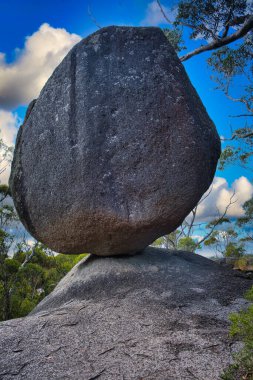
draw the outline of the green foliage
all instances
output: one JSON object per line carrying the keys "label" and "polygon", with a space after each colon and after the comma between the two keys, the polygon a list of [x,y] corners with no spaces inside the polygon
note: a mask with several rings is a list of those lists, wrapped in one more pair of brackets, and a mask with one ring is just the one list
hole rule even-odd
{"label": "green foliage", "polygon": [[[231,225],[231,221],[224,217],[218,223],[215,220],[210,222],[205,228],[212,228],[213,226],[218,227],[217,229],[215,228],[204,242],[204,246],[211,246],[215,248],[217,252],[221,253],[224,257],[237,259],[242,257],[245,252],[245,248],[243,238],[239,238],[239,233],[236,229],[236,224]],[[226,225],[224,230],[218,229],[224,222]],[[229,227],[227,226],[229,223]]]}
{"label": "green foliage", "polygon": [[242,271],[253,271],[253,255],[251,254],[243,254],[243,256],[239,257],[234,263],[234,269],[238,269]]}
{"label": "green foliage", "polygon": [[[227,145],[223,150],[220,157],[219,162],[219,170],[223,170],[230,165],[234,165],[237,164],[243,167],[247,167],[248,164],[253,156],[253,150],[252,152],[253,144],[253,132],[251,137],[248,138],[238,137],[238,131],[235,131],[233,136],[236,137],[232,140],[235,142],[239,138],[244,140],[240,142],[240,144],[234,146],[230,145]],[[252,131],[252,128],[244,128],[245,132],[245,136],[250,132]]]}
{"label": "green foliage", "polygon": [[198,243],[196,243],[192,237],[187,236],[181,237],[183,233],[178,230],[176,230],[171,233],[167,235],[165,235],[157,239],[152,245],[168,249],[182,250],[186,250],[192,252],[193,252],[197,249],[198,245]]}
{"label": "green foliage", "polygon": [[210,237],[205,240],[204,243],[205,246],[211,246],[217,244],[219,241],[219,231],[215,230],[214,230],[210,236]]}
{"label": "green foliage", "polygon": [[178,13],[175,24],[177,25],[181,23],[189,25],[192,31],[189,37],[193,39],[198,38],[209,39],[214,37],[212,36],[222,37],[223,34],[228,22],[234,17],[241,16],[245,14],[247,6],[247,0],[201,0],[203,1],[195,0],[180,0],[178,6]]}
{"label": "green foliage", "polygon": [[[47,295],[51,292],[60,280],[84,255],[55,255],[48,249],[44,245],[36,243],[31,251],[31,246],[22,241],[17,242],[17,237],[12,232],[19,220],[17,215],[13,206],[6,202],[10,194],[8,186],[2,183],[0,186],[0,321],[25,316]],[[12,149],[6,146],[0,138],[0,160],[2,167],[0,165],[0,174],[4,170],[12,155]]]}
{"label": "green foliage", "polygon": [[198,245],[193,239],[193,238],[187,236],[180,239],[178,243],[178,249],[185,250],[192,252],[194,252],[196,249]]}
{"label": "green foliage", "polygon": [[245,70],[245,66],[252,65],[251,58],[252,60],[252,46],[253,42],[252,38],[252,34],[248,34],[245,38],[241,44],[233,46],[225,46],[214,52],[208,60],[208,64],[218,73],[222,74],[222,80],[224,81],[229,78],[236,75],[240,75],[244,74]]}
{"label": "green foliage", "polygon": [[230,242],[229,242],[226,247],[224,252],[224,256],[227,257],[231,257],[235,258],[243,256],[244,252],[245,254],[245,249],[243,245],[242,244],[238,244]]}
{"label": "green foliage", "polygon": [[234,267],[236,269],[242,270],[246,270],[248,263],[247,257],[240,257],[240,258],[236,260]]}
{"label": "green foliage", "polygon": [[5,259],[6,255],[7,256],[9,250],[13,242],[14,236],[10,234],[4,230],[2,229],[0,229],[0,264],[4,258]]}
{"label": "green foliage", "polygon": [[4,184],[0,184],[0,201],[1,201],[7,197],[9,194],[10,196],[10,193],[8,185]]}
{"label": "green foliage", "polygon": [[[166,35],[178,52],[182,51],[183,35],[185,29],[189,32],[189,37],[196,41],[205,41],[205,43],[197,47],[180,58],[183,60],[188,59],[199,53],[206,51],[213,50],[213,52],[207,60],[208,65],[213,72],[212,78],[217,85],[216,89],[223,91],[226,96],[233,102],[239,102],[244,105],[247,115],[232,115],[234,116],[247,117],[246,122],[243,118],[243,125],[233,130],[228,138],[231,142],[225,149],[222,154],[220,161],[220,170],[224,169],[227,165],[238,164],[248,168],[253,158],[253,127],[252,123],[253,109],[253,62],[252,58],[253,44],[253,36],[252,29],[244,33],[239,33],[253,12],[253,3],[246,0],[178,0],[177,14],[174,22],[169,22],[169,17],[167,20],[171,25],[170,29],[165,30]],[[240,89],[238,90],[237,78],[240,78]],[[236,40],[228,38],[233,34]],[[236,29],[238,32],[236,37],[235,33]]]}
{"label": "green foliage", "polygon": [[229,145],[225,147],[222,152],[219,161],[219,170],[224,170],[226,166],[237,162],[237,161],[240,156],[240,149]]}
{"label": "green foliage", "polygon": [[176,28],[172,29],[164,28],[163,31],[165,35],[175,50],[175,51],[179,52],[187,48],[184,46],[183,35],[182,29]]}
{"label": "green foliage", "polygon": [[250,223],[252,223],[253,219],[253,196],[252,198],[245,202],[243,206],[244,212],[245,210],[245,215],[242,217],[238,218],[237,222],[238,226],[244,226]]}
{"label": "green foliage", "polygon": [[[5,170],[7,165],[10,164],[11,161],[13,156],[13,147],[10,147],[5,144],[2,139],[1,137],[0,139],[0,174]],[[6,187],[8,187],[7,184]],[[3,191],[1,190],[0,190],[1,192]]]}
{"label": "green foliage", "polygon": [[214,219],[209,222],[206,226],[206,228],[212,228],[214,226],[219,226],[225,223],[230,223],[230,220],[226,217],[225,216],[223,217],[218,219]]}
{"label": "green foliage", "polygon": [[24,266],[25,259],[31,254],[31,250],[22,250],[25,246],[19,245],[17,250],[12,257],[4,256],[0,255],[1,262],[0,269],[0,320],[22,317],[26,315],[47,295],[51,292],[60,280],[76,263],[82,259],[85,255],[64,255],[60,254],[55,256],[47,249],[43,245],[39,244],[35,249],[35,253],[28,263]]}
{"label": "green foliage", "polygon": [[180,234],[180,232],[179,230],[175,230],[169,234],[163,236],[157,239],[152,245],[158,247],[160,247],[168,249],[177,249],[178,242],[178,238]]}
{"label": "green foliage", "polygon": [[[217,89],[223,91],[228,98],[234,102],[239,102],[245,106],[246,114],[240,115],[248,117],[243,127],[238,128],[232,132],[232,136],[230,137],[231,143],[225,147],[222,153],[220,161],[220,170],[224,169],[226,166],[237,163],[242,166],[244,166],[251,162],[253,155],[253,126],[251,121],[253,114],[253,62],[252,58],[253,44],[253,32],[246,35],[242,43],[232,46],[226,46],[215,51],[207,61],[214,73],[212,78],[217,84]],[[236,77],[240,77],[240,94],[238,97],[238,86],[235,82]]]}
{"label": "green foliage", "polygon": [[[230,329],[230,333],[231,337],[234,337],[243,342],[244,346],[242,350],[234,356],[235,363],[227,369],[227,371],[220,377],[224,380],[236,380],[238,379],[253,380],[253,303],[251,303],[249,307],[245,310],[243,310],[238,313],[233,313],[230,317],[231,325]],[[246,294],[246,299],[251,302],[253,302],[253,286]]]}
{"label": "green foliage", "polygon": [[242,240],[240,241],[247,241],[252,242],[253,240],[252,226],[253,220],[253,196],[252,198],[245,202],[243,206],[244,212],[245,210],[245,215],[242,217],[238,218],[237,222],[236,223],[238,227],[242,227],[246,233],[246,235],[240,239]]}
{"label": "green foliage", "polygon": [[245,297],[248,301],[253,302],[253,287],[251,288],[246,292]]}
{"label": "green foliage", "polygon": [[252,198],[245,202],[243,206],[243,208],[245,211],[245,216],[249,219],[247,220],[252,219],[253,219],[253,196]]}

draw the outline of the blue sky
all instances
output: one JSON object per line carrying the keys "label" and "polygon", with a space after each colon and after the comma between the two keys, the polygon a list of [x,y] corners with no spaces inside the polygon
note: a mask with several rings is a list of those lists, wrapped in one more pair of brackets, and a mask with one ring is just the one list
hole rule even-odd
{"label": "blue sky", "polygon": [[[14,141],[17,128],[24,116],[27,102],[38,94],[43,84],[55,67],[73,45],[81,38],[97,30],[97,28],[89,15],[88,8],[101,26],[113,25],[156,26],[166,27],[162,16],[156,7],[155,1],[150,0],[109,0],[105,1],[93,0],[77,0],[73,1],[65,0],[22,1],[14,0],[0,0],[0,61],[0,127],[2,134],[7,136],[7,142]],[[210,116],[214,121],[221,136],[230,137],[230,126],[243,125],[244,120],[232,119],[227,116],[244,113],[243,106],[232,102],[221,92],[214,90],[215,84],[210,78],[211,73],[206,63],[209,53],[205,53],[194,57],[183,64],[193,84],[197,90]],[[231,216],[237,216],[243,213],[241,206],[253,193],[252,178],[251,172],[234,166],[221,172],[217,171],[214,194],[205,206],[206,213],[213,207],[224,207],[232,191],[232,187],[237,187],[238,203],[231,212]],[[186,35],[187,52],[204,41],[190,41]],[[172,7],[176,2],[163,0],[164,9],[173,15]]]}

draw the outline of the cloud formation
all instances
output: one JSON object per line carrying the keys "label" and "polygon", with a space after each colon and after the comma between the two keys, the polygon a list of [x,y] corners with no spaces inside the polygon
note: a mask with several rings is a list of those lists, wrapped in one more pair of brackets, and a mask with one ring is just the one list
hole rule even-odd
{"label": "cloud formation", "polygon": [[[12,146],[14,145],[18,129],[18,125],[20,124],[20,120],[17,115],[7,111],[1,110],[0,111],[0,138],[2,139],[3,143],[7,145],[8,146]],[[0,167],[0,172],[2,172],[0,176],[0,183],[3,184],[7,184],[8,182],[9,177],[10,173],[10,165],[7,161],[2,161],[2,153],[0,150],[0,157],[1,155],[0,162],[1,160]]]}
{"label": "cloud formation", "polygon": [[[147,7],[145,17],[141,24],[144,25],[158,26],[158,25],[167,23],[156,0],[150,2]],[[164,11],[166,15],[172,23],[175,19],[177,14],[177,7],[169,8],[163,5],[162,6]]]}
{"label": "cloud formation", "polygon": [[4,143],[8,146],[12,146],[15,142],[17,132],[17,128],[20,121],[17,115],[17,114],[3,110],[0,110],[0,136]]}
{"label": "cloud formation", "polygon": [[4,53],[0,53],[0,106],[3,108],[10,108],[29,103],[33,99],[38,97],[40,91],[47,80],[55,68],[61,61],[68,52],[76,43],[80,41],[81,37],[75,34],[68,33],[65,29],[55,28],[44,22],[35,33],[27,37],[24,48],[20,50],[16,50],[17,53],[15,62],[10,63],[6,63],[5,57]]}
{"label": "cloud formation", "polygon": [[229,217],[234,218],[240,217],[244,215],[243,204],[249,199],[253,196],[253,186],[247,178],[243,176],[241,176],[232,183],[230,188],[225,178],[219,177],[215,177],[212,186],[212,190],[209,196],[199,205],[197,213],[197,220],[202,222],[211,220],[215,218],[220,214],[224,213],[225,210],[230,201],[230,200],[233,195],[233,204],[229,208],[226,215]]}

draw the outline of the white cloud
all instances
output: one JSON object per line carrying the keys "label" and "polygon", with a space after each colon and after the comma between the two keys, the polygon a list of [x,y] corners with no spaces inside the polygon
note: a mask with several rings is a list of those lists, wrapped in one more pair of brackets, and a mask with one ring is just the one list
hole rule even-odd
{"label": "white cloud", "polygon": [[[0,184],[8,184],[10,173],[10,164],[7,165],[9,166],[6,166],[4,171],[0,174]],[[2,167],[0,167],[1,171],[2,169]]]}
{"label": "white cloud", "polygon": [[4,110],[0,110],[0,136],[5,144],[8,146],[12,146],[15,142],[17,132],[17,128],[20,121],[17,115],[10,112]]}
{"label": "white cloud", "polygon": [[222,135],[220,135],[220,139],[222,145],[223,144],[225,143],[225,137]]}
{"label": "white cloud", "polygon": [[38,31],[27,37],[24,48],[20,50],[16,48],[17,58],[13,63],[6,63],[4,54],[0,52],[0,105],[3,107],[14,107],[21,104],[26,104],[38,96],[41,89],[55,68],[61,61],[68,52],[81,38],[79,35],[69,33],[64,29],[54,28],[46,23],[41,25]]}
{"label": "white cloud", "polygon": [[235,192],[232,202],[236,201],[229,208],[226,215],[229,217],[238,217],[243,216],[244,212],[242,207],[245,202],[253,196],[253,186],[247,178],[242,176],[232,183],[230,188],[225,178],[219,177],[215,177],[212,186],[212,190],[209,196],[199,205],[197,213],[197,217],[198,221],[209,221],[212,219],[217,217],[219,213],[222,214],[225,210],[230,201],[230,200]]}
{"label": "white cloud", "polygon": [[197,242],[198,242],[204,237],[201,235],[195,235],[197,234],[191,236],[191,238]]}
{"label": "white cloud", "polygon": [[[150,2],[147,7],[145,17],[141,24],[143,25],[147,25],[156,26],[162,24],[166,24],[167,22],[164,17],[159,6],[155,0],[151,2]],[[163,5],[162,6],[164,11],[169,20],[172,22],[175,20],[177,13],[177,7],[169,8]]]}
{"label": "white cloud", "polygon": [[[18,129],[18,125],[20,124],[20,121],[17,115],[10,112],[4,110],[0,110],[0,137],[7,146],[12,146],[14,145]],[[0,176],[0,183],[4,183],[4,184],[8,183],[8,181],[10,173],[10,165],[11,164],[6,161],[2,161],[2,153],[4,153],[0,151],[1,158],[0,159],[1,160],[0,167],[0,172],[2,172]]]}

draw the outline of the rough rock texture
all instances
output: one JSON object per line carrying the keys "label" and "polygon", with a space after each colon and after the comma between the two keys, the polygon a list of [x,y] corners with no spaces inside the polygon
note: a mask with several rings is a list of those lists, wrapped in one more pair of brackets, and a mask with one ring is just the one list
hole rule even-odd
{"label": "rough rock texture", "polygon": [[55,290],[41,303],[29,317],[0,323],[0,380],[24,379],[29,380],[65,379],[134,380],[218,380],[220,372],[231,362],[231,352],[238,349],[238,342],[231,342],[228,337],[228,314],[245,306],[247,302],[242,299],[245,290],[253,284],[251,280],[236,276],[237,272],[230,271],[209,260],[192,253],[167,251],[147,247],[141,254],[133,256],[123,256],[102,258],[92,256],[78,264],[59,284]]}
{"label": "rough rock texture", "polygon": [[56,251],[64,253],[74,253],[89,252],[101,255],[109,255],[135,252],[145,247],[158,237],[175,229],[195,205],[212,181],[220,151],[220,142],[215,128],[174,51],[161,30],[156,28],[109,27],[100,30],[77,44],[56,69],[44,87],[37,101],[32,104],[24,124],[19,131],[12,169],[10,185],[16,208],[23,223],[34,237]]}

